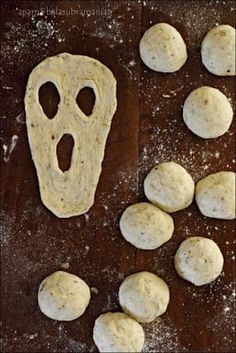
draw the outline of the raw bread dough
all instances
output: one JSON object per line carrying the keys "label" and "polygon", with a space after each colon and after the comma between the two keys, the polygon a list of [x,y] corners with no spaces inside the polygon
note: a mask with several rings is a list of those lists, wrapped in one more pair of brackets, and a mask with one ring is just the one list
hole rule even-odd
{"label": "raw bread dough", "polygon": [[[29,142],[38,177],[42,202],[58,217],[69,217],[82,214],[89,210],[94,202],[94,197],[100,174],[106,141],[110,128],[113,115],[116,109],[116,81],[111,71],[104,65],[95,59],[85,56],[63,53],[56,56],[47,58],[34,68],[29,77],[25,98],[26,119]],[[61,97],[56,116],[52,119],[48,119],[39,103],[38,92],[40,87],[47,82],[52,82],[56,87]],[[70,169],[64,172],[59,168],[56,151],[57,144],[64,134],[71,134],[74,140],[74,144]],[[87,117],[78,106],[76,100],[78,92],[85,87],[91,87],[94,91],[96,98],[95,104],[91,115]]]}
{"label": "raw bread dough", "polygon": [[145,194],[149,201],[158,206],[162,209],[167,212],[175,212],[183,209],[188,207],[192,202],[194,195],[194,189],[195,187],[194,182],[190,174],[180,165],[172,161],[159,164],[150,171],[146,178],[144,182],[144,188]]}
{"label": "raw bread dough", "polygon": [[147,250],[151,250],[156,248],[160,246],[169,240],[172,236],[174,228],[174,225],[172,217],[157,207],[146,202],[138,203],[132,205],[127,208],[122,215],[120,222],[120,226],[121,232],[125,239],[133,245],[141,249]]}
{"label": "raw bread dough", "polygon": [[183,66],[187,59],[187,51],[185,43],[181,35],[175,28],[170,25],[166,23],[158,23],[147,30],[144,34],[140,42],[140,55],[143,62],[150,68],[155,71],[166,73],[171,73],[179,70]]}
{"label": "raw bread dough", "polygon": [[195,196],[197,204],[202,214],[208,217],[222,219],[226,219],[230,220],[235,218],[235,173],[228,171],[223,171],[216,173],[212,174],[199,181],[196,186],[196,194]]}
{"label": "raw bread dough", "polygon": [[39,287],[38,296],[38,303],[41,311],[47,316],[52,319],[62,321],[70,321],[79,318],[85,311],[90,301],[90,290],[87,284],[80,278],[75,275],[62,271],[57,271],[50,275],[42,281]]}
{"label": "raw bread dough", "polygon": [[201,50],[202,61],[207,70],[216,75],[221,76],[234,76],[235,74],[235,28],[229,25],[220,25],[215,27],[209,31],[203,40]]}
{"label": "raw bread dough", "polygon": [[174,258],[175,267],[177,272],[181,277],[197,286],[207,284],[215,280],[220,274],[223,268],[224,259],[222,254],[218,246],[214,241],[210,239],[196,236],[198,237],[191,237],[183,241],[178,249]]}
{"label": "raw bread dough", "polygon": [[144,344],[144,332],[142,326],[137,322],[126,314],[117,312],[115,313],[108,312],[99,316],[96,320],[94,326],[93,335],[94,341],[100,352],[137,352],[141,352]]}
{"label": "raw bread dough", "polygon": [[129,276],[124,280],[120,287],[119,292],[119,301],[123,311],[138,321],[142,323],[146,323],[150,322],[154,320],[159,316],[163,314],[166,310],[169,302],[170,296],[169,289],[165,281],[160,278],[154,274],[149,272],[140,272]]}
{"label": "raw bread dough", "polygon": [[191,92],[185,101],[183,109],[183,117],[184,121],[190,130],[197,135],[203,138],[215,138],[220,136],[224,134],[229,128],[233,118],[233,111],[231,106],[226,96],[221,92],[218,89],[206,86],[201,87],[196,89]]}

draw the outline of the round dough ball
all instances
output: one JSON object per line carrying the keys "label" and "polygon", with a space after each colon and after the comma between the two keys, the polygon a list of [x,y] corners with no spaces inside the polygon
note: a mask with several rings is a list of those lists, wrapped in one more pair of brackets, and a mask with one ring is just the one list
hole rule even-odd
{"label": "round dough ball", "polygon": [[57,271],[45,278],[41,283],[39,287],[38,296],[38,303],[41,311],[47,316],[52,319],[62,321],[70,321],[79,318],[85,311],[89,303],[90,299],[90,290],[87,284],[81,279],[75,275],[62,271]]}
{"label": "round dough ball", "polygon": [[146,202],[138,203],[129,206],[124,212],[120,220],[120,229],[122,234],[126,240],[136,247],[140,249],[149,250],[155,249],[163,244],[169,240],[172,236],[174,228],[173,220],[171,216],[161,210],[157,207]]}
{"label": "round dough ball", "polygon": [[212,240],[207,238],[199,237],[190,237],[182,242],[176,253],[174,258],[175,268],[177,272],[181,277],[197,286],[205,285],[215,280],[220,274],[223,268],[223,263],[224,261],[223,256],[217,244]]}
{"label": "round dough ball", "polygon": [[194,195],[194,191],[195,185],[193,180],[190,174],[180,165],[174,162],[165,162],[154,167],[149,173],[146,178],[144,182],[144,188],[145,194],[149,201],[158,206],[162,209],[167,212],[174,212],[188,207],[192,202]]}
{"label": "round dough ball", "polygon": [[221,25],[216,27],[215,27],[209,31],[203,40],[201,47],[201,51],[202,61],[207,70],[213,74],[220,76],[235,76],[235,28],[229,25]]}
{"label": "round dough ball", "polygon": [[159,316],[163,314],[166,310],[169,302],[170,296],[169,289],[165,281],[160,278],[154,274],[149,272],[140,272],[129,276],[123,282],[120,287],[119,292],[119,301],[123,311],[138,321],[142,323],[146,323],[150,322],[154,320]]}
{"label": "round dough ball", "polygon": [[202,214],[208,217],[222,219],[231,220],[235,218],[235,172],[223,171],[216,173],[212,174],[199,181],[196,186],[196,194],[195,196],[197,204]]}
{"label": "round dough ball", "polygon": [[203,138],[215,138],[220,136],[224,134],[229,128],[233,118],[233,111],[231,106],[226,96],[221,92],[218,89],[206,86],[203,86],[192,91],[188,96],[185,101],[183,109],[183,118],[185,123],[192,132],[197,135]]}
{"label": "round dough ball", "polygon": [[93,337],[94,341],[100,352],[141,352],[144,344],[144,332],[142,326],[136,321],[127,315],[123,313],[113,313],[109,312],[99,316],[96,320],[93,331]]}
{"label": "round dough ball", "polygon": [[166,23],[159,23],[149,28],[147,31],[146,31],[141,39],[139,48],[140,50],[140,55],[142,60],[146,66],[155,71],[166,73],[171,73],[179,70],[183,66],[187,59],[187,51],[185,43],[181,35],[175,28],[170,25]]}

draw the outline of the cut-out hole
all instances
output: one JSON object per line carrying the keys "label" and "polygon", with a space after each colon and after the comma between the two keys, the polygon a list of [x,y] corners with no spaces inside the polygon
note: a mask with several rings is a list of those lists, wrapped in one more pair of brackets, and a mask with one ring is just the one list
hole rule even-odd
{"label": "cut-out hole", "polygon": [[70,170],[69,169],[71,165],[71,160],[74,144],[74,140],[71,134],[64,134],[60,140],[57,145],[57,153],[58,165],[60,169],[64,172],[68,170]]}
{"label": "cut-out hole", "polygon": [[96,97],[93,89],[89,87],[84,87],[84,88],[80,90],[77,96],[76,101],[80,109],[88,116],[92,113],[95,102]]}
{"label": "cut-out hole", "polygon": [[56,87],[52,82],[47,82],[41,86],[39,90],[39,101],[45,114],[49,119],[53,119],[56,114],[58,110],[58,105],[60,101],[60,96]]}

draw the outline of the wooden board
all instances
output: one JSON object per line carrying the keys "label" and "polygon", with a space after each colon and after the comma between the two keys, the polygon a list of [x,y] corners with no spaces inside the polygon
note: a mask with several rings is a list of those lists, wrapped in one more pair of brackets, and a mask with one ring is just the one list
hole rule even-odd
{"label": "wooden board", "polygon": [[[143,178],[155,164],[163,161],[174,160],[186,167],[196,181],[210,173],[222,170],[234,170],[234,141],[235,122],[224,136],[213,140],[204,140],[193,135],[184,125],[181,114],[184,99],[192,89],[202,85],[210,85],[218,88],[228,96],[232,104],[235,100],[234,91],[234,77],[224,78],[213,76],[201,65],[200,52],[201,40],[210,28],[223,23],[234,25],[234,1],[179,1],[2,1],[2,77],[3,83],[1,121],[2,165],[1,170],[2,240],[2,292],[3,352],[98,352],[92,340],[92,328],[96,317],[103,312],[119,310],[117,294],[120,283],[127,275],[142,270],[148,270],[156,273],[165,279],[170,287],[171,299],[167,312],[151,324],[144,325],[146,336],[145,352],[203,352],[235,352],[234,309],[233,305],[235,296],[234,274],[234,222],[209,219],[202,216],[194,203],[188,209],[174,214],[175,229],[173,237],[167,244],[153,251],[137,250],[122,238],[118,226],[120,215],[129,204],[144,200],[143,189]],[[84,54],[98,59],[112,70],[118,82],[118,108],[114,117],[106,148],[106,152],[94,206],[86,215],[69,219],[59,219],[44,207],[40,199],[37,179],[28,144],[23,101],[28,75],[35,66],[45,58],[65,51],[75,54]],[[92,299],[87,311],[80,319],[67,323],[50,320],[41,313],[37,305],[37,292],[40,281],[49,274],[61,268],[82,277],[93,289]],[[173,256],[180,242],[190,235],[199,235],[212,238],[218,243],[225,257],[224,273],[212,284],[197,288],[177,276],[173,266]],[[173,74],[159,74],[148,69],[141,62],[138,51],[139,40],[146,29],[158,22],[167,22],[174,26],[182,33],[188,48],[188,61],[181,70]]]}

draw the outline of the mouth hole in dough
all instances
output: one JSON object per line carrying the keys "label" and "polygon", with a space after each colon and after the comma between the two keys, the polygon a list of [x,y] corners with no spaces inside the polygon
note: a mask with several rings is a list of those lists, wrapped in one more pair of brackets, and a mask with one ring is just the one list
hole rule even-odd
{"label": "mouth hole in dough", "polygon": [[74,146],[74,139],[72,135],[70,134],[64,134],[60,140],[57,145],[57,153],[58,165],[60,169],[64,172],[68,170],[70,170],[69,169],[71,165],[71,159]]}
{"label": "mouth hole in dough", "polygon": [[52,82],[47,82],[41,86],[38,93],[39,95],[39,101],[44,113],[49,119],[53,119],[55,116],[58,110],[58,105],[60,102],[60,96],[56,87]]}
{"label": "mouth hole in dough", "polygon": [[84,88],[80,90],[76,98],[76,101],[80,109],[88,116],[92,114],[93,109],[95,102],[96,97],[95,96],[94,90],[90,87],[84,87]]}

